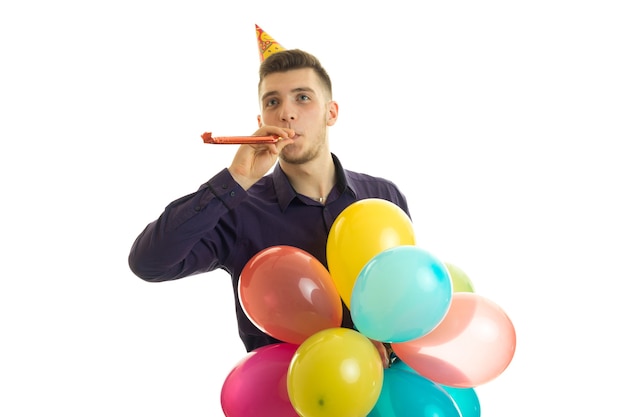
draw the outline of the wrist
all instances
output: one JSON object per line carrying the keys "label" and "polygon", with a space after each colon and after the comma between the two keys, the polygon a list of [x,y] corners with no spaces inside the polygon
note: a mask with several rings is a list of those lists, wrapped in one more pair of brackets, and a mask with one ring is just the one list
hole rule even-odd
{"label": "wrist", "polygon": [[247,190],[259,180],[254,180],[244,175],[242,175],[238,173],[233,169],[232,168],[228,168],[228,170],[232,177],[234,181],[238,183],[243,189],[247,191]]}

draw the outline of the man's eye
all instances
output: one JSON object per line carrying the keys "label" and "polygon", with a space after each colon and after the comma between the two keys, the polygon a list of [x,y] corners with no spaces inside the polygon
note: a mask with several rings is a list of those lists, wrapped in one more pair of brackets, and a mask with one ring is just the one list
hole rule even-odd
{"label": "man's eye", "polygon": [[307,95],[304,94],[300,95],[298,99],[301,101],[306,101],[310,100],[310,97]]}
{"label": "man's eye", "polygon": [[275,99],[271,99],[266,102],[266,107],[271,107],[276,105],[277,104],[277,100]]}

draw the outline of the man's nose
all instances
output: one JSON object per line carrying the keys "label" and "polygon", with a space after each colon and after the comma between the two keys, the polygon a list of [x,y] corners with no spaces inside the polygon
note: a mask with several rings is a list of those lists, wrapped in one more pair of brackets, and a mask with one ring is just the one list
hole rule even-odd
{"label": "man's nose", "polygon": [[296,118],[296,114],[295,110],[291,104],[287,103],[284,103],[281,108],[280,117],[281,121],[288,121],[295,120]]}

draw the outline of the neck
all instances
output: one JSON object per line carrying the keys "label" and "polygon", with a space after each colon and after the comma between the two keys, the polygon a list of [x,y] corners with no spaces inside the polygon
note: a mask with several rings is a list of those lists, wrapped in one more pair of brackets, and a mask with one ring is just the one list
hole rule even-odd
{"label": "neck", "polygon": [[320,158],[305,164],[281,164],[282,168],[296,192],[323,203],[333,187],[336,181],[336,176],[334,163],[331,155],[329,153],[327,158]]}

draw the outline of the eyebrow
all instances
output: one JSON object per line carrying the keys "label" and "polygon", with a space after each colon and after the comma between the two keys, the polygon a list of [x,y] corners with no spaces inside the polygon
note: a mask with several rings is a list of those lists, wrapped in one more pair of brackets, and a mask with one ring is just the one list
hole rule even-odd
{"label": "eyebrow", "polygon": [[[291,90],[290,89],[290,93],[297,93],[304,92],[315,93],[313,89],[309,87],[298,87]],[[261,100],[262,101],[263,101],[268,97],[280,94],[275,90],[273,91],[269,91],[262,95]]]}

